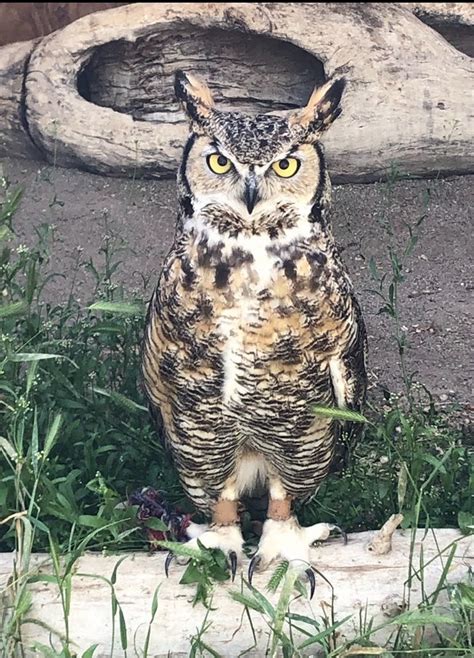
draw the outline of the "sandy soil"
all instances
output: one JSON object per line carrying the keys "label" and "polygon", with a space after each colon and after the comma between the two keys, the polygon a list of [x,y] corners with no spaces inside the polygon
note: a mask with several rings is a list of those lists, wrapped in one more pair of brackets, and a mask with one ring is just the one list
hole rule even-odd
{"label": "sandy soil", "polygon": [[[382,269],[389,267],[388,246],[390,239],[384,226],[388,220],[403,247],[409,237],[405,224],[414,225],[421,216],[426,216],[419,230],[420,239],[408,261],[401,291],[401,324],[409,341],[408,368],[444,404],[457,401],[470,407],[474,386],[472,314],[473,308],[473,287],[472,258],[474,247],[471,213],[474,197],[474,175],[444,180],[397,181],[390,190],[388,184],[347,185],[334,188],[333,230],[344,250],[343,254],[362,304],[369,332],[371,381],[373,389],[382,384],[392,390],[399,390],[401,385],[396,344],[392,336],[392,326],[385,315],[379,315],[380,299],[369,291],[377,287],[367,267],[371,256]],[[34,241],[34,229],[44,222],[56,225],[56,241],[53,248],[53,270],[64,273],[67,279],[56,279],[48,289],[48,295],[56,300],[67,297],[74,277],[74,295],[84,302],[89,301],[93,283],[92,276],[82,266],[74,276],[79,247],[81,260],[101,261],[100,249],[105,235],[119,235],[128,247],[127,253],[123,253],[119,276],[128,290],[143,288],[143,276],[148,282],[147,291],[151,291],[173,236],[176,209],[174,181],[151,181],[114,179],[22,160],[7,159],[2,162],[4,173],[11,182],[24,188],[24,195],[15,223],[21,241],[27,243]]]}

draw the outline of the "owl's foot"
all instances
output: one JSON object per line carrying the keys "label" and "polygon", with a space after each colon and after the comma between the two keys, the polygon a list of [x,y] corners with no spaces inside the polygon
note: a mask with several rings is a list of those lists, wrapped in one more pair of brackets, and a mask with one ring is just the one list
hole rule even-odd
{"label": "owl's foot", "polygon": [[323,541],[329,538],[332,532],[336,531],[347,541],[345,534],[339,527],[331,524],[321,523],[306,527],[301,527],[294,516],[284,520],[267,519],[264,525],[262,535],[257,552],[252,558],[249,565],[248,578],[250,585],[255,571],[263,571],[273,562],[278,559],[288,561],[291,568],[306,574],[310,583],[310,599],[314,595],[315,579],[310,562],[310,547],[317,541]]}
{"label": "owl's foot", "polygon": [[[191,548],[199,549],[199,543],[208,548],[216,548],[221,550],[227,557],[233,582],[236,573],[238,564],[241,562],[243,550],[243,539],[239,525],[229,525],[227,526],[214,524],[210,526],[197,526],[197,524],[191,524],[195,527],[188,533],[194,537],[184,544]],[[165,562],[165,572],[167,576],[169,567],[174,557],[173,553],[169,553]]]}

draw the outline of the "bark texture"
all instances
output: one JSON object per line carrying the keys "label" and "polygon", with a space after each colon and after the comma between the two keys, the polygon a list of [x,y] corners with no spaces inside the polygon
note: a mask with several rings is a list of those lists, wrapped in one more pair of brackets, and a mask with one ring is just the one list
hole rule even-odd
{"label": "bark texture", "polygon": [[[336,182],[378,180],[396,165],[403,175],[422,176],[471,172],[474,124],[466,98],[472,87],[474,66],[470,58],[456,49],[412,13],[416,10],[432,17],[436,9],[420,8],[434,3],[412,3],[411,9],[397,4],[373,3],[133,3],[86,16],[39,41],[28,60],[24,50],[18,50],[17,69],[11,70],[10,55],[0,48],[0,76],[5,76],[16,89],[0,116],[7,116],[6,128],[0,124],[0,140],[9,146],[13,125],[20,154],[29,150],[26,144],[33,139],[45,158],[58,164],[111,175],[162,177],[174,176],[188,128],[173,95],[173,73],[178,67],[205,76],[222,107],[251,112],[281,112],[305,104],[314,86],[329,76],[344,74],[349,84],[343,100],[343,114],[324,138],[330,170]],[[467,9],[462,21],[469,30],[470,17]],[[452,23],[449,7],[442,15]]]}
{"label": "bark texture", "polygon": [[[312,550],[312,562],[334,588],[334,607],[331,611],[331,586],[316,574],[316,590],[312,602],[300,597],[291,603],[291,612],[319,620],[324,629],[323,617],[333,617],[337,621],[350,617],[336,632],[337,646],[357,636],[361,616],[369,621],[373,618],[374,626],[394,621],[370,638],[382,647],[396,630],[396,617],[406,609],[406,594],[410,590],[410,608],[415,608],[422,598],[422,587],[427,598],[437,589],[449,553],[456,543],[455,555],[448,571],[448,582],[455,583],[467,578],[472,551],[472,541],[455,530],[442,529],[425,533],[418,530],[412,561],[414,570],[418,570],[421,563],[425,565],[421,578],[413,577],[409,589],[405,588],[410,554],[410,531],[394,531],[391,553],[379,555],[367,550],[374,538],[373,532],[351,534],[346,546],[341,541],[324,544]],[[236,583],[219,583],[214,592],[211,611],[207,611],[202,605],[191,606],[196,586],[178,584],[185,568],[172,564],[169,579],[164,574],[164,554],[147,555],[131,553],[118,568],[115,593],[122,608],[130,648],[135,637],[138,654],[143,650],[151,614],[153,593],[159,586],[157,614],[152,625],[148,655],[157,658],[188,656],[193,637],[207,616],[208,628],[202,639],[222,656],[236,656],[250,648],[253,656],[264,656],[269,634],[268,619],[250,609],[256,640],[255,644],[249,622],[242,605],[231,599],[230,592],[247,591],[237,574]],[[111,589],[101,577],[110,578],[121,555],[109,556],[86,554],[77,561],[73,578],[69,627],[72,646],[79,656],[94,643],[99,644],[95,654],[98,658],[112,655]],[[55,583],[37,582],[31,586],[32,606],[27,615],[41,624],[25,624],[22,628],[22,644],[28,657],[37,655],[27,649],[35,641],[49,646],[49,627],[60,633],[64,632],[62,605]],[[280,593],[272,594],[265,589],[272,573],[271,569],[254,577],[254,586],[275,605]],[[0,591],[11,573],[12,559],[11,554],[0,554]],[[437,613],[449,616],[446,591],[442,590],[436,604]],[[118,617],[116,616],[115,655],[122,656]],[[45,557],[37,555],[32,565],[44,564],[41,572],[52,573]],[[311,645],[302,654],[319,655],[317,645]],[[298,644],[308,638],[294,629],[294,640]],[[424,639],[436,637],[428,626]],[[314,633],[314,626],[295,623]]]}
{"label": "bark texture", "polygon": [[0,48],[0,156],[5,155],[42,159],[42,154],[35,146],[28,133],[24,113],[25,109],[24,100],[24,88],[25,74],[31,53],[37,41],[29,41],[14,44]]}

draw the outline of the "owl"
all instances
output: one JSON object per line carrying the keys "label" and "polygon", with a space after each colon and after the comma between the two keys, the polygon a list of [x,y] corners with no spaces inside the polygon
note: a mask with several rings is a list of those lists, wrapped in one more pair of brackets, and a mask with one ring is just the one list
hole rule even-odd
{"label": "owl", "polygon": [[314,413],[314,405],[360,410],[366,394],[366,332],[361,311],[332,234],[328,216],[331,188],[320,137],[341,112],[340,103],[345,85],[344,78],[332,79],[314,90],[306,106],[283,114],[246,115],[217,108],[207,84],[198,77],[178,71],[175,78],[175,92],[189,119],[190,130],[177,176],[179,209],[174,240],[149,306],[142,351],[143,384],[153,415],[159,422],[183,486],[195,506],[209,517],[210,524],[192,527],[190,542],[224,550],[234,573],[241,559],[243,542],[238,513],[239,500],[263,485],[268,494],[268,508],[258,548],[250,563],[249,576],[279,559],[308,567],[310,544],[327,537],[337,527],[322,523],[301,528],[294,514],[294,504],[312,499],[327,474],[344,432],[355,437],[358,427],[342,428],[337,420]]}

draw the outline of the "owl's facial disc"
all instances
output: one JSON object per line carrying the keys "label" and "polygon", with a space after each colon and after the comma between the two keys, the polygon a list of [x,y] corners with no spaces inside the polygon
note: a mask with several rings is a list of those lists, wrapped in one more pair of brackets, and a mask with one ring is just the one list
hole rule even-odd
{"label": "owl's facial disc", "polygon": [[200,225],[217,227],[221,232],[247,230],[253,235],[278,225],[280,229],[271,231],[271,238],[282,232],[282,228],[313,221],[313,210],[330,186],[322,149],[318,142],[321,136],[341,112],[340,103],[345,85],[345,78],[333,78],[314,90],[305,107],[283,113],[248,116],[239,112],[220,110],[215,104],[208,86],[196,76],[179,71],[176,75],[175,92],[190,121],[191,134],[186,145],[178,177],[185,215],[199,220]]}
{"label": "owl's facial disc", "polygon": [[[258,204],[269,197],[267,192],[273,181],[273,191],[280,184],[281,188],[285,189],[285,181],[296,176],[300,169],[302,161],[291,153],[265,164],[253,164],[239,162],[233,154],[224,155],[219,149],[216,143],[212,145],[215,151],[206,156],[205,160],[208,168],[216,177],[223,177],[227,175],[233,180],[235,197],[239,187],[241,191],[240,199],[250,216]],[[228,181],[223,182],[223,186],[227,187]]]}
{"label": "owl's facial disc", "polygon": [[204,215],[206,223],[214,212],[221,216],[230,216],[243,227],[253,225],[253,230],[268,223],[271,217],[275,222],[280,215],[307,218],[322,175],[321,162],[316,149],[313,144],[302,144],[280,143],[268,159],[254,161],[240,157],[239,149],[206,135],[193,135],[186,150],[181,171],[185,178],[196,211]]}

